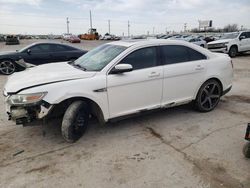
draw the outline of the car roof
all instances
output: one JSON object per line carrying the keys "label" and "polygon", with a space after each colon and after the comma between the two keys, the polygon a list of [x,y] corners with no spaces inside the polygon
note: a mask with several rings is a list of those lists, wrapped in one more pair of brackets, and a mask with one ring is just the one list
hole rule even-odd
{"label": "car roof", "polygon": [[56,44],[63,45],[67,45],[67,44],[55,42],[47,41],[43,42],[38,42],[32,43],[32,45],[43,44]]}
{"label": "car roof", "polygon": [[124,40],[107,43],[109,44],[122,46],[129,47],[133,46],[137,46],[140,47],[138,46],[153,45],[159,45],[163,44],[176,45],[174,44],[181,45],[187,45],[188,43],[188,42],[180,40],[176,40],[160,39],[139,39],[135,40]]}

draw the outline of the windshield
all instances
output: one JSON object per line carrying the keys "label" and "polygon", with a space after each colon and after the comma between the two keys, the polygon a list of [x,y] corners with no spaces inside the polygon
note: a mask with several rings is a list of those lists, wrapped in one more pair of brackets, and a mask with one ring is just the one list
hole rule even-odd
{"label": "windshield", "polygon": [[16,51],[23,52],[28,49],[32,47],[34,44],[31,44],[19,50]]}
{"label": "windshield", "polygon": [[236,37],[240,34],[237,32],[233,33],[228,33],[222,36],[220,39],[231,39],[238,38]]}
{"label": "windshield", "polygon": [[100,71],[116,57],[127,48],[123,46],[104,44],[90,51],[82,56],[74,62],[74,65],[76,65],[80,66],[86,70],[87,71]]}

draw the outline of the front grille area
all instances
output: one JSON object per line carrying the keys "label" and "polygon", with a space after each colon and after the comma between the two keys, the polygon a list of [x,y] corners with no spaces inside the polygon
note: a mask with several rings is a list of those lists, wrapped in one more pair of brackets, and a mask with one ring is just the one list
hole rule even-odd
{"label": "front grille area", "polygon": [[208,49],[217,49],[226,47],[225,44],[221,43],[222,44],[208,44]]}

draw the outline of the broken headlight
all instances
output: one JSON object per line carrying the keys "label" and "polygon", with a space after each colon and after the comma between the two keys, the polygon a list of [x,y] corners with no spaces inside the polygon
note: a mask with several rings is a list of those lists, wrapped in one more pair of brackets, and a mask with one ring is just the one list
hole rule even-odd
{"label": "broken headlight", "polygon": [[41,93],[24,94],[19,94],[11,95],[7,100],[7,102],[11,105],[16,105],[31,104],[36,103],[42,100],[47,93],[48,92],[43,92]]}

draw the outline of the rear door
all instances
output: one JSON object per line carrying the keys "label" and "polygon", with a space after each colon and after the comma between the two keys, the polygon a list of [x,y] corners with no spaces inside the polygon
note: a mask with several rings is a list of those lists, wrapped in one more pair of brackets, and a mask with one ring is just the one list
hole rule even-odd
{"label": "rear door", "polygon": [[107,88],[109,105],[110,117],[112,118],[138,112],[142,110],[147,110],[155,108],[160,107],[161,100],[162,94],[162,86],[163,70],[160,64],[158,56],[158,52],[157,47],[148,47],[139,49],[131,53],[122,60],[119,64],[131,64],[133,67],[133,71],[120,74],[109,74],[107,77]]}
{"label": "rear door", "polygon": [[205,62],[207,58],[206,56],[195,50],[185,46],[179,45],[167,45],[161,47],[161,50],[163,58],[163,64],[164,64],[163,68],[164,72],[163,85],[163,95],[162,104],[163,106],[174,105],[177,103],[181,103],[193,99],[199,86],[200,86],[205,74],[206,66]]}

